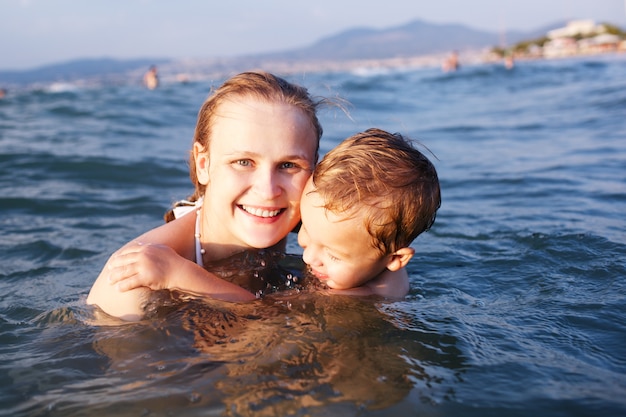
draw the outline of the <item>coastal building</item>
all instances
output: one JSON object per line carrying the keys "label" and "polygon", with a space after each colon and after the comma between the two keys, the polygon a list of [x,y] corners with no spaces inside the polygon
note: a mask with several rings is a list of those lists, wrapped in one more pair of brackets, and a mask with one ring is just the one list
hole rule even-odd
{"label": "coastal building", "polygon": [[509,57],[513,59],[530,59],[553,58],[621,52],[626,52],[626,32],[616,26],[609,24],[597,24],[594,20],[576,20],[568,22],[566,26],[549,31],[542,37],[532,40],[525,40],[507,49],[495,47],[491,49],[483,59],[490,62],[505,60]]}
{"label": "coastal building", "polygon": [[556,29],[549,31],[546,35],[549,40],[543,45],[543,56],[547,58],[560,57],[584,54],[590,54],[610,52],[622,50],[623,46],[623,42],[621,37],[617,35],[607,33],[607,28],[603,25],[597,24],[592,20],[576,20],[568,23],[565,27]]}
{"label": "coastal building", "polygon": [[563,28],[558,28],[547,32],[547,37],[552,40],[557,39],[581,36],[586,37],[593,35],[593,34],[604,33],[606,30],[603,25],[596,25],[595,21],[591,20],[575,20],[567,23],[567,25]]}

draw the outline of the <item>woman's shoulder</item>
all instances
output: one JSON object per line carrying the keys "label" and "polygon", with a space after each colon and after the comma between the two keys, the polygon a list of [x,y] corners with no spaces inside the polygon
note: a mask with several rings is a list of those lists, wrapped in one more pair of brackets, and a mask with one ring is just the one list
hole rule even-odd
{"label": "woman's shoulder", "polygon": [[139,236],[136,240],[143,243],[167,245],[176,251],[180,255],[191,260],[195,255],[195,243],[194,239],[196,214],[189,214],[163,224]]}

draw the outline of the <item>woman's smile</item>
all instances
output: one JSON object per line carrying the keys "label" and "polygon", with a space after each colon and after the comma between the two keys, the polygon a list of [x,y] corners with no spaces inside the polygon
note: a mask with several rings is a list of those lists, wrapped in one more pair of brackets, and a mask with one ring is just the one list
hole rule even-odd
{"label": "woman's smile", "polygon": [[245,205],[238,205],[238,207],[249,214],[257,217],[268,218],[272,218],[277,216],[282,213],[286,209],[267,209]]}

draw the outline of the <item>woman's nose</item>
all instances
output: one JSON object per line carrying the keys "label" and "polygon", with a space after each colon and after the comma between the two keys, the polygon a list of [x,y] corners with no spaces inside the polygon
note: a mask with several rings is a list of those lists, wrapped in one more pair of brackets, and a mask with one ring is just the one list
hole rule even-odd
{"label": "woman's nose", "polygon": [[254,183],[253,188],[259,196],[266,200],[271,200],[276,198],[280,195],[282,191],[279,180],[279,176],[272,170],[265,170],[259,169],[253,179]]}

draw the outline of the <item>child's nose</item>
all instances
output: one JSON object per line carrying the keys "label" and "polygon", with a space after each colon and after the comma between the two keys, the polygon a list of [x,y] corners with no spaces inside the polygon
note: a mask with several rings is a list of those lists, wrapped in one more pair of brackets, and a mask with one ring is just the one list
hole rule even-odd
{"label": "child's nose", "polygon": [[306,264],[319,266],[319,262],[315,245],[309,245],[309,237],[306,231],[306,228],[302,225],[298,233],[298,243],[303,249],[303,260]]}
{"label": "child's nose", "polygon": [[304,248],[304,249],[302,257],[303,257],[303,261],[308,265],[317,266],[321,266],[321,260],[320,262],[319,251],[314,247],[316,246],[308,246]]}
{"label": "child's nose", "polygon": [[311,265],[313,260],[312,255],[312,251],[307,249],[306,246],[303,251],[303,255],[302,256],[303,260],[307,265]]}
{"label": "child's nose", "polygon": [[297,240],[299,245],[304,249],[306,249],[308,243],[308,237],[305,230],[304,226],[301,226],[297,236]]}

